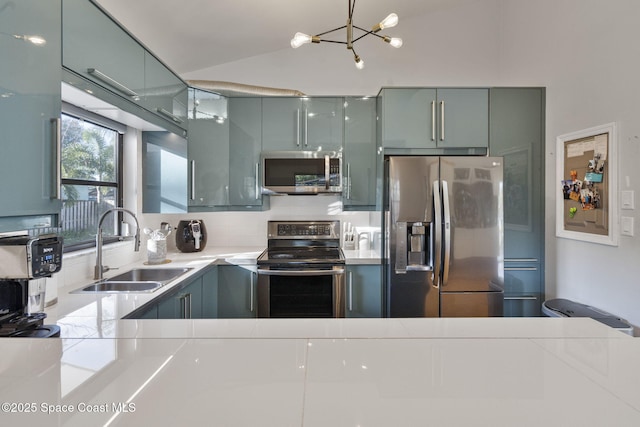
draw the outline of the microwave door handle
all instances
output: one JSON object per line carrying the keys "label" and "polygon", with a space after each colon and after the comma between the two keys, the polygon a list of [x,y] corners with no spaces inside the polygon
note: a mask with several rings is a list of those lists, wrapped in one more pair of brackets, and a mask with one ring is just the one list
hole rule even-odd
{"label": "microwave door handle", "polygon": [[433,280],[433,287],[440,288],[440,278],[442,243],[442,208],[440,194],[440,186],[439,181],[433,181],[433,197],[434,217],[435,239],[435,252]]}
{"label": "microwave door handle", "polygon": [[329,191],[330,183],[330,159],[328,155],[324,155],[325,165],[325,190]]}
{"label": "microwave door handle", "polygon": [[442,286],[447,286],[450,264],[451,242],[451,222],[449,198],[448,185],[447,181],[442,181],[442,191],[444,218],[444,252],[443,275]]}

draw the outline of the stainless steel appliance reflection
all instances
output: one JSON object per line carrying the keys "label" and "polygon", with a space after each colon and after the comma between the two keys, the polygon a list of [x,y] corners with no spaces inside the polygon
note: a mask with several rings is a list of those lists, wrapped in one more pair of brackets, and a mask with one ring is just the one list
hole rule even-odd
{"label": "stainless steel appliance reflection", "polygon": [[386,240],[384,247],[386,304],[386,314],[391,317],[478,317],[503,315],[503,254],[502,159],[486,157],[388,156],[385,160],[385,200],[384,221]]}
{"label": "stainless steel appliance reflection", "polygon": [[0,337],[52,337],[60,335],[60,328],[56,325],[43,325],[46,316],[44,312],[45,290],[44,278],[60,271],[62,263],[62,250],[63,242],[62,237],[55,235],[45,235],[38,237],[23,236],[0,238]]}
{"label": "stainless steel appliance reflection", "polygon": [[258,257],[258,280],[257,287],[258,317],[301,318],[325,318],[345,316],[345,260],[340,245],[339,231],[340,227],[339,221],[268,221],[268,248]]}

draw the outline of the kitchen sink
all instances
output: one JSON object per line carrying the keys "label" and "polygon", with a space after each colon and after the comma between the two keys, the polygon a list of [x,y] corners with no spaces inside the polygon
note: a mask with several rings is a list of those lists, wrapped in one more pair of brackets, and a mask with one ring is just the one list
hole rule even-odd
{"label": "kitchen sink", "polygon": [[85,287],[75,292],[104,292],[108,293],[131,292],[152,292],[161,287],[162,283],[154,281],[101,281]]}
{"label": "kitchen sink", "polygon": [[191,268],[137,268],[125,272],[108,279],[103,280],[107,282],[142,282],[149,281],[165,283],[171,281],[189,271]]}
{"label": "kitchen sink", "polygon": [[74,291],[71,293],[144,293],[153,292],[169,282],[188,272],[192,268],[136,268],[117,275],[111,278],[104,279]]}

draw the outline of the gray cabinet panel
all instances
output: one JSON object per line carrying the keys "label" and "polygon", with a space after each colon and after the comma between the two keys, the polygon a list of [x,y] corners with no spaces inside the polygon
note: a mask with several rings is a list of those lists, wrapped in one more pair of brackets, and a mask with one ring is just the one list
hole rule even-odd
{"label": "gray cabinet panel", "polygon": [[203,277],[199,276],[171,295],[167,298],[162,300],[157,306],[157,319],[198,319],[203,317],[202,303],[203,299]]}
{"label": "gray cabinet panel", "polygon": [[218,318],[218,271],[216,265],[208,269],[206,273],[202,277],[202,317],[207,319]]}
{"label": "gray cabinet panel", "polygon": [[376,98],[355,98],[345,98],[344,156],[343,161],[343,207],[348,210],[365,209],[375,209],[376,198]]}
{"label": "gray cabinet panel", "polygon": [[190,88],[189,109],[190,113],[188,123],[189,130],[188,145],[190,184],[189,206],[206,206],[211,207],[228,205],[229,149],[229,127],[227,98],[211,92]]}
{"label": "gray cabinet panel", "polygon": [[341,98],[324,97],[312,98],[282,97],[284,98],[263,98],[262,103],[262,140],[264,151],[313,150],[336,151],[342,148],[344,112]]}
{"label": "gray cabinet panel", "polygon": [[[1,181],[0,188],[0,217],[49,214],[59,215],[61,203],[57,196],[58,188],[56,173],[57,166],[56,157],[57,147],[54,122],[60,117],[61,107],[60,83],[61,79],[61,47],[60,0],[41,1],[31,0],[22,0],[6,3],[0,15],[0,58],[0,145],[2,152],[0,158]],[[27,36],[39,35],[47,43],[39,44],[29,41]],[[19,191],[15,190],[19,181]]]}
{"label": "gray cabinet panel", "polygon": [[453,147],[460,148],[487,147],[489,135],[489,93],[487,89],[437,89],[437,99],[438,147],[443,148]]}
{"label": "gray cabinet panel", "polygon": [[260,178],[261,174],[260,155],[262,147],[262,103],[260,98],[229,98],[229,119],[230,123],[229,136],[229,204],[233,206],[262,206],[262,201]]}
{"label": "gray cabinet panel", "polygon": [[512,316],[540,315],[540,305],[544,297],[544,101],[544,88],[491,88],[490,93],[490,156],[504,156],[504,221],[505,281],[505,312]]}
{"label": "gray cabinet panel", "polygon": [[86,0],[63,0],[63,24],[62,28],[64,44],[62,60],[63,65],[84,77],[112,90],[132,102],[141,103],[145,87],[144,79],[145,75],[144,70],[145,63],[144,49],[119,26],[91,2]]}
{"label": "gray cabinet panel", "polygon": [[257,313],[256,296],[257,274],[255,267],[243,266],[222,265],[218,267],[218,318],[251,318],[256,317]]}
{"label": "gray cabinet panel", "polygon": [[143,208],[143,213],[183,213],[187,211],[187,174],[188,170],[187,147],[187,140],[171,132],[161,131],[142,132]]}
{"label": "gray cabinet panel", "polygon": [[488,147],[489,105],[488,89],[478,88],[449,88],[445,89],[417,88],[386,88],[381,91],[382,113],[382,142],[384,147],[408,149],[443,148],[484,148]]}
{"label": "gray cabinet panel", "polygon": [[187,85],[179,78],[172,73],[169,69],[150,53],[145,51],[144,56],[144,60],[145,86],[143,104],[147,109],[158,114],[171,121],[185,130],[187,127],[187,110],[188,96]]}
{"label": "gray cabinet panel", "polygon": [[347,265],[346,308],[345,313],[347,318],[377,318],[382,317],[382,296],[381,265]]}
{"label": "gray cabinet panel", "polygon": [[436,89],[412,88],[382,89],[382,141],[384,147],[403,148],[436,148],[435,121],[435,111]]}

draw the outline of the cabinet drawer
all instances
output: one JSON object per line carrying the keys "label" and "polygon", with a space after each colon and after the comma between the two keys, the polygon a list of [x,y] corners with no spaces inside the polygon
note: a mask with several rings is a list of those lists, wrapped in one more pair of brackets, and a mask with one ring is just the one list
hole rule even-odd
{"label": "cabinet drawer", "polygon": [[541,271],[537,265],[512,265],[512,263],[506,262],[504,269],[504,275],[505,295],[516,294],[529,294],[527,293],[537,294],[542,293],[541,284]]}
{"label": "cabinet drawer", "polygon": [[540,294],[529,294],[527,295],[512,295],[504,297],[504,317],[538,317],[542,316],[541,309],[542,299]]}

